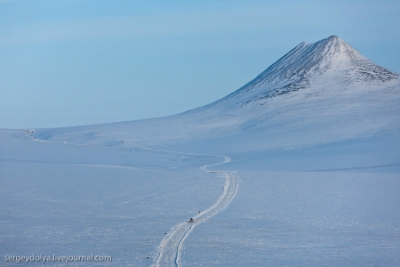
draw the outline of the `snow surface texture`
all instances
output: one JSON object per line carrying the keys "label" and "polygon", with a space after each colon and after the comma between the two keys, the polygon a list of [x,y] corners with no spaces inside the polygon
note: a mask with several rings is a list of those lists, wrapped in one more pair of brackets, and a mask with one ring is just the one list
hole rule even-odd
{"label": "snow surface texture", "polygon": [[223,190],[222,194],[215,204],[193,217],[193,221],[186,221],[175,226],[165,237],[162,241],[159,247],[159,254],[152,266],[154,267],[165,266],[182,266],[182,254],[184,247],[184,242],[196,226],[204,222],[227,207],[235,196],[238,188],[238,179],[235,173],[227,171],[212,171],[208,170],[208,167],[224,164],[230,162],[230,158],[225,156],[225,161],[221,163],[206,165],[201,167],[202,170],[208,173],[222,173],[225,177],[226,181]]}
{"label": "snow surface texture", "polygon": [[[4,257],[8,255],[20,256],[41,255],[111,255],[114,262],[104,263],[73,262],[75,263],[53,262],[45,263],[52,266],[89,266],[150,266],[162,239],[178,222],[184,221],[215,204],[220,197],[226,179],[218,174],[210,174],[198,169],[202,165],[220,161],[220,157],[210,157],[177,153],[169,153],[138,148],[116,148],[80,146],[45,142],[34,142],[19,131],[0,131],[0,176],[1,180],[0,195],[0,250],[2,254],[1,266],[15,266],[16,262],[6,262]],[[43,263],[31,262],[32,267]]]}
{"label": "snow surface texture", "polygon": [[197,227],[186,243],[184,258],[186,266],[344,266],[399,266],[400,229],[399,224],[400,179],[398,174],[388,173],[377,175],[373,173],[329,172],[250,172],[240,172],[241,183],[238,194],[227,210],[208,222]]}
{"label": "snow surface texture", "polygon": [[[0,195],[0,250],[5,255],[55,254],[60,255],[100,254],[113,256],[113,262],[98,264],[108,266],[400,266],[400,232],[400,76],[371,62],[338,37],[332,36],[316,43],[299,45],[246,85],[222,99],[208,105],[169,117],[118,123],[49,129],[0,130],[0,177],[2,184]],[[220,154],[232,159],[222,165]],[[16,264],[3,261],[0,265],[11,266]],[[66,266],[61,261],[51,266]],[[73,265],[84,266],[89,264],[80,262]],[[236,185],[240,176],[240,191]],[[187,222],[193,216],[194,223]]]}

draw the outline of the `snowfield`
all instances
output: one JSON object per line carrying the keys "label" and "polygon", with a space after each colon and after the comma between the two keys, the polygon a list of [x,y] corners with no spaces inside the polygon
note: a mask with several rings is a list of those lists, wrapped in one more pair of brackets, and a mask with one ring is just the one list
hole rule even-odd
{"label": "snowfield", "polygon": [[388,173],[378,175],[373,173],[321,172],[240,172],[241,183],[239,193],[227,210],[208,223],[198,226],[187,241],[184,256],[184,266],[397,266],[399,262],[398,254],[400,233],[399,222],[399,198],[400,180],[398,174]]}
{"label": "snowfield", "polygon": [[212,171],[208,170],[208,167],[224,164],[230,162],[230,158],[225,156],[225,162],[203,166],[199,168],[208,173],[222,173],[225,177],[226,181],[223,187],[223,192],[215,204],[203,211],[199,211],[195,216],[191,217],[189,221],[183,222],[175,226],[165,237],[162,241],[159,247],[159,254],[153,266],[157,267],[160,266],[182,266],[182,254],[184,247],[185,241],[189,235],[194,229],[196,226],[204,222],[227,207],[235,196],[238,188],[238,179],[235,173],[227,171]]}
{"label": "snowfield", "polygon": [[[2,148],[0,165],[2,185],[0,195],[1,214],[0,235],[0,249],[4,255],[53,255],[109,255],[113,257],[113,262],[101,264],[116,266],[150,266],[156,254],[156,249],[167,232],[178,222],[185,221],[212,206],[220,197],[225,180],[221,175],[205,173],[196,165],[221,161],[220,157],[210,157],[190,155],[158,153],[146,150],[115,149],[35,142],[16,131],[11,136],[8,131],[1,132]],[[5,262],[3,257],[1,266],[14,266],[15,262]],[[67,263],[56,263],[51,266],[63,266]],[[87,262],[73,264],[87,266]]]}
{"label": "snowfield", "polygon": [[[10,256],[51,255],[93,255],[112,256],[112,262],[46,262],[51,266],[320,266],[400,266],[400,258],[400,98],[400,84],[399,75],[371,62],[338,37],[332,36],[315,43],[301,43],[249,83],[226,97],[208,105],[173,116],[147,120],[51,129],[0,130],[0,250],[4,256],[0,266],[14,266],[19,263],[8,260]],[[44,265],[39,262],[29,262],[31,266]]]}

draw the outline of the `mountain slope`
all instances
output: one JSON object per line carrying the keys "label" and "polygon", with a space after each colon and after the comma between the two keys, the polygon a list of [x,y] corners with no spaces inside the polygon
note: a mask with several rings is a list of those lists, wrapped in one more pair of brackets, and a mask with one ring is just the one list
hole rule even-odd
{"label": "mountain slope", "polygon": [[232,101],[236,97],[238,104],[245,104],[244,99],[250,102],[256,102],[257,100],[264,99],[308,88],[318,79],[337,80],[339,85],[344,86],[355,84],[359,86],[375,84],[380,85],[389,81],[398,79],[399,75],[377,65],[370,61],[349,45],[337,36],[332,36],[312,44],[302,43],[297,46],[268,68],[253,80],[238,90],[223,99],[225,101]]}
{"label": "mountain slope", "polygon": [[400,82],[399,75],[375,64],[367,59],[337,36],[332,36],[311,44],[301,43],[246,85],[224,98],[205,106],[176,115],[163,118],[89,126],[52,129],[38,129],[32,136],[42,140],[99,145],[134,145],[147,146],[179,144],[215,142],[219,144],[218,150],[237,147],[243,150],[297,147],[329,143],[381,134],[386,134],[399,131],[399,120]]}

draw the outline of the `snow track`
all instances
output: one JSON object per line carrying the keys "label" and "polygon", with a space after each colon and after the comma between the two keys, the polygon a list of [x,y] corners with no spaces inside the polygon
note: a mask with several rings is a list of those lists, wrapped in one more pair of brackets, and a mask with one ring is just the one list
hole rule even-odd
{"label": "snow track", "polygon": [[204,222],[219,212],[226,208],[235,196],[238,189],[238,178],[234,172],[222,171],[212,171],[207,168],[209,167],[224,164],[230,162],[230,158],[224,155],[225,161],[221,163],[202,166],[201,169],[206,172],[211,173],[220,173],[224,175],[226,179],[224,187],[223,193],[216,202],[212,206],[193,217],[194,222],[185,221],[174,226],[161,242],[158,248],[158,254],[151,267],[168,266],[170,267],[175,266],[182,266],[182,252],[184,248],[184,243],[186,239],[197,225]]}

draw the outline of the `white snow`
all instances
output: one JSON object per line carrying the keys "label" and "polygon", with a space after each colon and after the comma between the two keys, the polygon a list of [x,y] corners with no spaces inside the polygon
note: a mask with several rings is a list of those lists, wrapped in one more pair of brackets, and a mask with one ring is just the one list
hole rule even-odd
{"label": "white snow", "polygon": [[[299,45],[246,85],[224,98],[208,105],[170,117],[108,124],[49,129],[0,130],[0,250],[3,255],[78,255],[95,254],[113,256],[113,262],[91,263],[95,266],[360,266],[398,266],[400,262],[400,153],[400,76],[371,62],[338,37],[332,36],[316,43]],[[0,265],[13,267],[16,263],[3,260]],[[51,266],[66,266],[64,262],[52,262]],[[87,266],[87,261],[72,265]],[[42,263],[29,263],[34,266]]]}
{"label": "white snow", "polygon": [[225,161],[221,163],[205,165],[199,168],[208,173],[222,173],[226,179],[223,188],[223,192],[217,201],[212,206],[190,218],[191,220],[180,223],[172,228],[170,232],[164,237],[159,246],[159,253],[154,262],[153,267],[166,266],[176,266],[174,265],[182,266],[182,253],[184,249],[184,245],[186,240],[197,225],[201,224],[227,207],[236,195],[238,188],[238,178],[234,172],[224,171],[210,171],[207,167],[224,164],[230,162],[230,158],[225,156]]}

